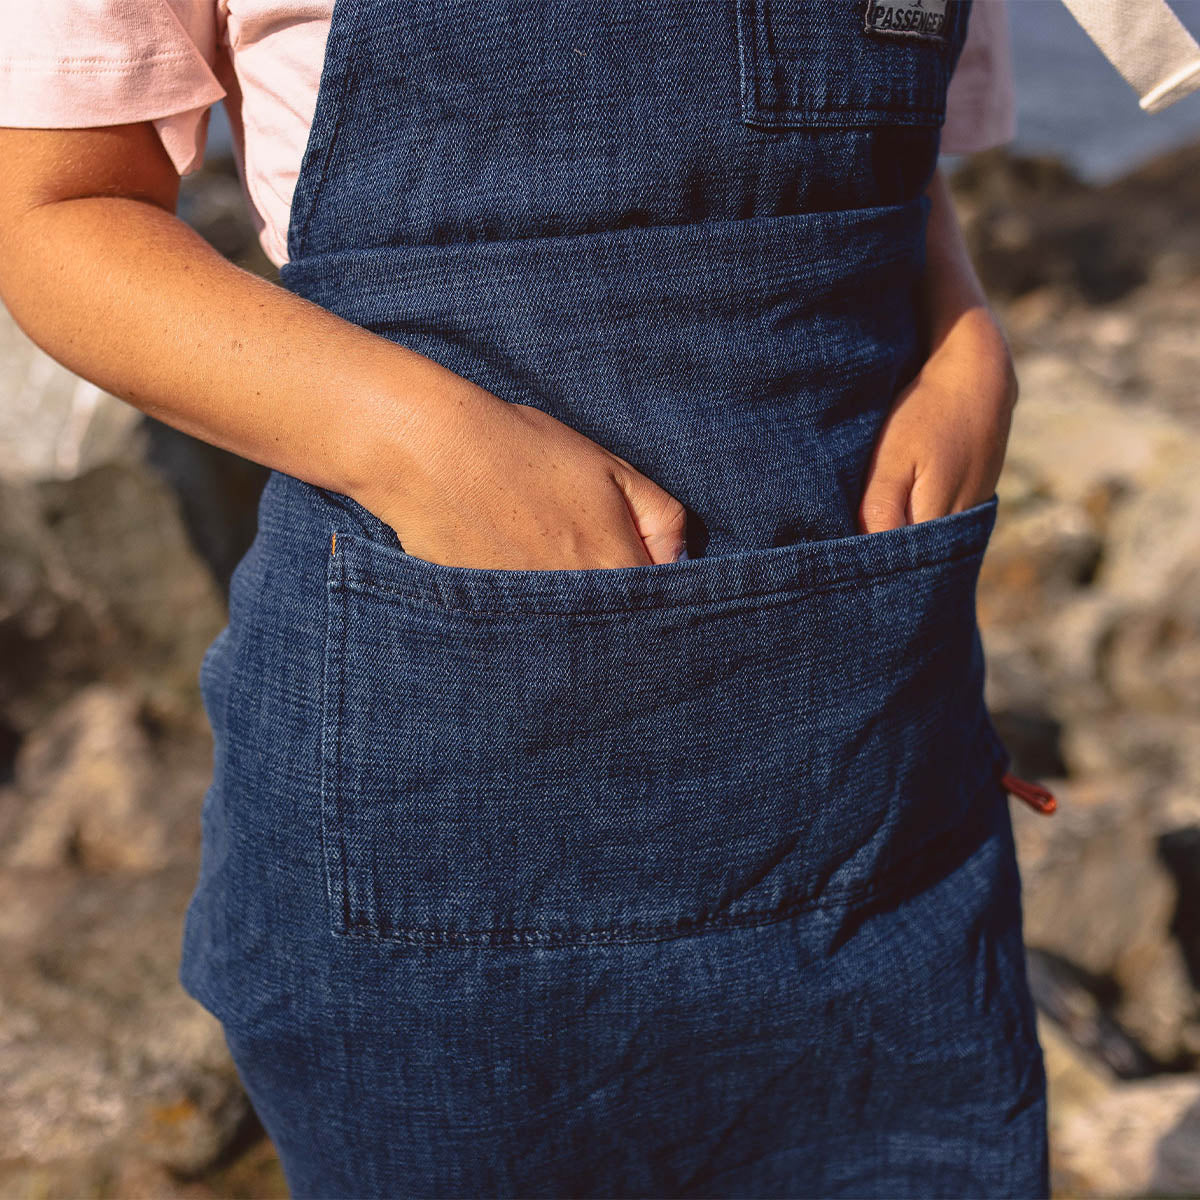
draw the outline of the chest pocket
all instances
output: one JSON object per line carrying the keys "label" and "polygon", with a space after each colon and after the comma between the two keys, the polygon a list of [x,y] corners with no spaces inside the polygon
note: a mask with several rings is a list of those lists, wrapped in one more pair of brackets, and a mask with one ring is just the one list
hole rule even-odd
{"label": "chest pocket", "polygon": [[740,115],[744,124],[765,129],[863,127],[895,125],[938,127],[944,122],[948,83],[965,39],[972,0],[737,0],[737,32],[740,79]]}

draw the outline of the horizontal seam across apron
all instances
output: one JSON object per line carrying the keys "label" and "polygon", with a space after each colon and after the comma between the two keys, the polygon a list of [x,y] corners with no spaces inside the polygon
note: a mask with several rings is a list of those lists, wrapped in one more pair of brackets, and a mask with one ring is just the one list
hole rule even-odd
{"label": "horizontal seam across apron", "polygon": [[[501,927],[471,930],[397,926],[384,933],[369,921],[347,922],[343,935],[382,941],[403,941],[415,944],[454,944],[483,947],[511,944],[550,945],[619,944],[668,940],[703,933],[774,924],[804,912],[830,907],[848,900],[885,900],[907,882],[921,884],[922,872],[913,877],[904,870],[921,861],[931,881],[943,864],[986,833],[980,822],[966,822],[941,839],[937,855],[929,856],[929,843],[859,886],[825,889],[817,896],[787,903],[776,909],[753,910],[733,916],[687,919],[665,925],[641,926],[634,924],[597,930],[587,927]],[[994,783],[990,778],[977,794],[981,794]]]}
{"label": "horizontal seam across apron", "polygon": [[[858,588],[875,580],[906,573],[935,568],[980,556],[982,551],[975,549],[955,556],[938,559],[934,562],[904,566],[855,575],[838,582],[821,587],[798,586],[755,591],[740,592],[710,600],[653,601],[640,607],[650,611],[694,607],[713,608],[723,603],[736,603],[744,599],[785,595],[814,596]],[[628,615],[638,609],[628,607],[617,610],[599,610],[594,607],[579,609],[561,609],[526,606],[520,597],[514,597],[511,603],[498,607],[475,605],[468,607],[451,606],[418,598],[408,589],[381,584],[363,576],[347,573],[343,581],[334,585],[348,591],[381,596],[396,596],[419,607],[438,611],[463,613],[484,612],[502,615],[519,610],[525,615],[562,616],[589,616],[600,619],[613,615]]]}

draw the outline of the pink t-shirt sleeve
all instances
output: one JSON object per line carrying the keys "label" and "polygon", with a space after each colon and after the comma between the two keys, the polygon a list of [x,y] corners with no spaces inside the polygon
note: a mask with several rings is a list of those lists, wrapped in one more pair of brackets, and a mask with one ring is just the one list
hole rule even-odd
{"label": "pink t-shirt sleeve", "polygon": [[75,128],[152,120],[179,174],[197,169],[203,156],[209,107],[227,94],[214,69],[219,41],[219,18],[216,0],[0,0],[4,32],[0,50],[0,125],[41,128]]}
{"label": "pink t-shirt sleeve", "polygon": [[973,0],[966,39],[948,88],[945,124],[942,129],[941,150],[946,153],[972,153],[1013,140],[1016,132],[1015,94],[1007,0]]}

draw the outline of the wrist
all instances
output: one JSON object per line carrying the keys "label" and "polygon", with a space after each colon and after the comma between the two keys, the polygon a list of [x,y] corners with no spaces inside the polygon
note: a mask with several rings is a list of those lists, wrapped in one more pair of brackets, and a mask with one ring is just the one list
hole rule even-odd
{"label": "wrist", "polygon": [[1011,409],[1017,400],[1019,386],[1015,365],[1003,327],[993,311],[986,304],[961,310],[940,329],[932,342],[932,349],[922,372],[959,380],[975,393],[994,397],[998,403]]}
{"label": "wrist", "polygon": [[986,293],[972,263],[948,183],[939,169],[935,171],[927,190],[931,205],[926,234],[926,261],[920,289],[921,320],[927,346],[933,351],[960,324],[968,331],[980,330],[985,339],[1000,333],[998,322],[988,303]]}
{"label": "wrist", "polygon": [[337,452],[338,490],[373,511],[408,507],[429,490],[439,464],[460,443],[482,399],[491,395],[435,361],[406,350],[413,360],[397,371],[395,362],[354,400],[354,420],[348,422]]}

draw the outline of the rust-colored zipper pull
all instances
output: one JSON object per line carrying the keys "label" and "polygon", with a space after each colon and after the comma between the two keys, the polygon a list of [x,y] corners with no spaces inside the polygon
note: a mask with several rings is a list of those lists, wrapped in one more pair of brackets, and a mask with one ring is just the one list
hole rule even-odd
{"label": "rust-colored zipper pull", "polygon": [[1057,809],[1057,800],[1053,793],[1039,784],[1024,779],[1010,772],[1005,772],[1000,778],[1001,785],[1011,794],[1020,798],[1037,811],[1047,815],[1052,814]]}

